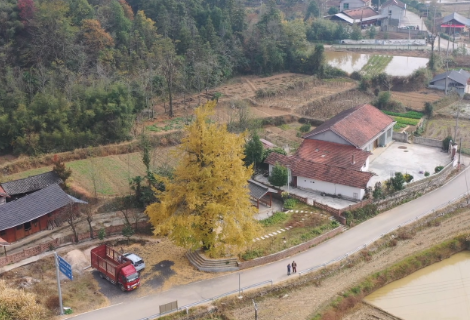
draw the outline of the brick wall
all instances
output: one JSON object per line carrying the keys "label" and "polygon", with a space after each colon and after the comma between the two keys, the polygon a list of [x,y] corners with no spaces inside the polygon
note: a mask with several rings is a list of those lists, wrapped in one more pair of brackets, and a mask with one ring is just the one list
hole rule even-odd
{"label": "brick wall", "polygon": [[[2,267],[9,264],[18,262],[27,258],[38,255],[47,251],[52,247],[55,248],[62,244],[74,242],[74,238],[72,235],[68,235],[33,247],[25,249],[21,252],[10,254],[7,253],[7,257],[0,257],[0,267]],[[105,228],[106,236],[121,234],[124,225],[120,225],[116,226],[112,226]],[[85,232],[87,233],[78,234],[78,238],[79,242],[90,239],[90,232]],[[145,229],[149,227],[149,223],[145,221],[146,222],[139,222],[136,229],[141,230]],[[93,230],[95,238],[97,239],[99,230]],[[132,224],[133,226],[136,224]]]}
{"label": "brick wall", "polygon": [[313,246],[318,244],[338,234],[343,232],[343,228],[341,226],[326,233],[299,245],[268,256],[262,257],[248,261],[242,262],[239,263],[240,270],[262,265],[283,259],[298,253],[306,250]]}

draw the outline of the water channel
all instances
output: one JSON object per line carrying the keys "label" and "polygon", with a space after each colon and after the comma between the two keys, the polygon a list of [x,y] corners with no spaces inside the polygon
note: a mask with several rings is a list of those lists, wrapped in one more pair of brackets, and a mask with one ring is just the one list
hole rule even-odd
{"label": "water channel", "polygon": [[[325,54],[327,63],[332,66],[340,69],[348,73],[355,71],[360,71],[367,63],[372,56],[372,54],[364,54],[352,52],[348,52],[326,51]],[[393,56],[393,58],[384,71],[391,76],[407,76],[411,74],[419,68],[426,67],[428,60],[427,58],[400,56]]]}
{"label": "water channel", "polygon": [[365,298],[365,301],[388,312],[393,315],[405,320],[441,320],[445,319],[460,320],[466,320],[470,319],[470,251],[464,251],[442,261],[420,270],[400,280],[394,282],[376,291]]}

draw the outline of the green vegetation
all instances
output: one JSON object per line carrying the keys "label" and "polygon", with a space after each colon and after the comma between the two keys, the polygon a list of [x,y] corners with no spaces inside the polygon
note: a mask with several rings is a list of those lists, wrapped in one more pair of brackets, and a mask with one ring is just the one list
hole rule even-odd
{"label": "green vegetation", "polygon": [[[344,216],[347,220],[347,225],[352,226],[369,219],[377,215],[378,214],[378,210],[376,205],[374,204],[368,204],[361,208],[351,211],[345,211]],[[377,193],[377,197],[379,197],[378,193],[380,192],[378,191],[373,191]],[[381,192],[381,188],[375,188],[378,190]]]}
{"label": "green vegetation", "polygon": [[413,111],[409,111],[405,113],[400,113],[388,111],[381,111],[384,113],[391,116],[395,116],[400,117],[414,119],[420,119],[424,116],[423,115],[421,112]]}
{"label": "green vegetation", "polygon": [[290,210],[294,208],[297,204],[298,202],[297,200],[292,198],[287,198],[289,199],[284,200],[284,205],[283,203],[284,208]]}
{"label": "green vegetation", "polygon": [[287,168],[283,166],[278,163],[276,163],[272,169],[271,174],[268,179],[270,183],[274,186],[279,187],[281,187],[287,184],[288,180],[288,172]]}
{"label": "green vegetation", "polygon": [[403,125],[410,125],[415,126],[420,122],[418,121],[420,120],[416,119],[401,117],[393,117],[396,122]]}
{"label": "green vegetation", "polygon": [[394,126],[394,130],[397,131],[399,131],[407,126],[406,124],[400,123],[397,122]]}
{"label": "green vegetation", "polygon": [[280,212],[276,212],[270,217],[264,220],[261,220],[260,222],[263,227],[266,227],[271,226],[285,222],[289,217],[286,213]]}
{"label": "green vegetation", "polygon": [[182,117],[177,117],[170,120],[163,121],[163,125],[158,125],[154,124],[149,126],[147,126],[147,129],[154,132],[158,132],[174,130],[179,130],[183,129],[185,125],[187,125],[192,121]]}
{"label": "green vegetation", "polygon": [[374,55],[373,55],[364,66],[361,70],[361,73],[368,75],[373,75],[378,74],[384,71],[387,66],[391,61],[393,58],[392,56]]}

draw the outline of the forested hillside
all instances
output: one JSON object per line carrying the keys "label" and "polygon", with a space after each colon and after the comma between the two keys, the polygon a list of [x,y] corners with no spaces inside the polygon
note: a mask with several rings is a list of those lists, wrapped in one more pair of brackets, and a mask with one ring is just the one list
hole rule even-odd
{"label": "forested hillside", "polygon": [[255,22],[248,26],[245,8],[240,0],[9,0],[1,0],[0,5],[0,152],[11,152],[35,155],[121,141],[129,139],[136,113],[160,101],[166,101],[170,107],[167,112],[172,116],[172,101],[177,94],[201,91],[213,87],[236,74],[269,74],[283,70],[311,73],[323,72],[321,49],[307,51],[307,20],[316,6],[308,6],[304,19],[286,20],[273,0],[269,1],[255,12]]}

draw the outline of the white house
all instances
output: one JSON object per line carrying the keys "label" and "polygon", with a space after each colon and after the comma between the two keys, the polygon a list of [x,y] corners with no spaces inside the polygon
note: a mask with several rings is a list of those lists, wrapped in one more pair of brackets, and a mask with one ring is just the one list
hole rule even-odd
{"label": "white house", "polygon": [[304,140],[296,153],[291,156],[286,156],[276,153],[271,153],[265,162],[269,164],[269,174],[271,174],[273,166],[278,163],[288,168],[291,177],[289,182],[292,186],[357,200],[361,200],[364,196],[368,183],[373,174],[368,172],[370,151],[379,146],[384,146],[392,141],[392,130],[395,123],[393,119],[371,105],[365,104],[344,111],[303,136]]}
{"label": "white house", "polygon": [[437,75],[431,80],[429,84],[429,88],[433,88],[441,90],[445,90],[446,92],[454,90],[458,92],[461,97],[466,93],[470,93],[470,73],[462,69],[458,71],[453,70]]}
{"label": "white house", "polygon": [[370,7],[371,5],[371,0],[341,0],[340,5],[340,11],[359,8],[364,7]]}
{"label": "white house", "polygon": [[399,26],[403,17],[406,15],[406,4],[398,0],[387,0],[381,7],[381,14],[388,17],[392,20],[388,22],[390,25],[394,25]]}

